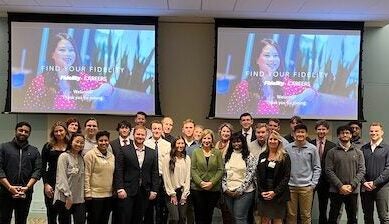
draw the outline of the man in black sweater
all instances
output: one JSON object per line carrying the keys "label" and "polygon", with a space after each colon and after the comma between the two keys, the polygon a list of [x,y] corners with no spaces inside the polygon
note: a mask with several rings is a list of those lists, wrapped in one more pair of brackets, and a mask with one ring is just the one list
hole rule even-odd
{"label": "man in black sweater", "polygon": [[334,224],[338,223],[338,218],[342,204],[344,203],[346,209],[348,224],[357,224],[358,194],[360,191],[360,184],[365,174],[365,167],[363,153],[351,143],[350,140],[352,136],[352,129],[348,126],[342,126],[337,129],[337,132],[339,143],[336,147],[328,151],[325,160],[325,169],[328,180],[330,184],[330,210],[327,224]]}
{"label": "man in black sweater", "polygon": [[383,136],[384,132],[382,123],[377,122],[373,122],[370,126],[369,130],[370,134],[370,142],[361,147],[365,160],[366,173],[362,181],[361,198],[362,206],[364,214],[364,219],[365,223],[374,223],[373,219],[374,207],[374,202],[376,203],[377,211],[380,223],[389,223],[389,146],[383,142]]}
{"label": "man in black sweater", "polygon": [[19,122],[15,128],[15,136],[13,140],[0,145],[0,224],[7,224],[11,223],[12,213],[15,209],[15,223],[19,224],[23,224],[27,223],[27,219],[32,198],[33,186],[41,178],[41,159],[39,151],[36,147],[29,145],[28,140],[31,130],[31,125],[27,122]]}

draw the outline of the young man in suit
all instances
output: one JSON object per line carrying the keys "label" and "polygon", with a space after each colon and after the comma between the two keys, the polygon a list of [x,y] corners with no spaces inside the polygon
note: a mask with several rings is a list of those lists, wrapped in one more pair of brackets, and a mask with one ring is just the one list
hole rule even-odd
{"label": "young man in suit", "polygon": [[[118,122],[116,130],[118,131],[119,135],[119,137],[111,141],[110,144],[112,148],[113,153],[116,158],[118,151],[119,151],[125,146],[132,144],[133,144],[129,137],[130,132],[131,128],[131,123],[126,120],[125,120]],[[115,200],[122,200],[120,199],[114,198],[115,202],[113,205],[112,219],[112,223],[117,223],[116,221],[119,216],[118,203],[119,202]]]}
{"label": "young man in suit", "polygon": [[134,223],[142,223],[144,219],[146,209],[150,200],[154,200],[156,198],[159,186],[158,162],[157,155],[154,150],[144,145],[144,143],[146,136],[146,127],[138,125],[134,127],[134,139],[133,144],[128,145],[119,150],[115,158],[115,165],[114,184],[119,201],[118,206],[119,213],[116,222],[121,224]]}
{"label": "young man in suit", "polygon": [[116,155],[116,151],[120,149],[121,147],[126,146],[132,144],[132,140],[130,140],[129,136],[131,128],[131,125],[129,121],[125,120],[118,122],[116,130],[118,131],[119,137],[111,141],[110,144],[112,148],[114,154]]}
{"label": "young man in suit", "polygon": [[309,142],[314,145],[315,145],[319,153],[321,165],[322,169],[318,184],[316,187],[318,197],[319,207],[319,224],[327,224],[327,210],[329,198],[329,184],[326,178],[325,172],[324,167],[325,169],[325,158],[328,151],[336,146],[336,144],[328,140],[327,136],[329,132],[329,123],[324,120],[320,120],[316,122],[315,127],[317,137]]}
{"label": "young man in suit", "polygon": [[240,115],[240,124],[242,128],[240,132],[242,133],[242,135],[246,137],[247,143],[249,143],[252,141],[256,140],[255,130],[252,127],[254,120],[251,115],[252,114],[246,113],[244,113]]}

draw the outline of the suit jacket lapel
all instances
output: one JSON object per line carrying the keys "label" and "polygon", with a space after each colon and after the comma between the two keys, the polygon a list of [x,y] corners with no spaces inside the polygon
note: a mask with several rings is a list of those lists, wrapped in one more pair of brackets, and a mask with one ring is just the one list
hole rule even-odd
{"label": "suit jacket lapel", "polygon": [[136,153],[136,150],[132,145],[128,145],[128,147],[122,147],[128,149],[129,154],[130,158],[131,159],[136,163],[138,168],[140,169],[138,157]]}

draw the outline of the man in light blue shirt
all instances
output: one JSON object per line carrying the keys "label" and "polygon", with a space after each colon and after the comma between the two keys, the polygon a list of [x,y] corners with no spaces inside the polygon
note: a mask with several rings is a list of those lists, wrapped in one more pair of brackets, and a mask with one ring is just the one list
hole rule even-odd
{"label": "man in light blue shirt", "polygon": [[305,124],[297,124],[294,129],[295,141],[286,146],[285,148],[289,155],[291,160],[291,173],[289,182],[290,192],[290,199],[288,202],[288,206],[287,223],[297,223],[297,209],[300,209],[301,224],[310,224],[311,222],[312,201],[313,201],[314,190],[319,180],[321,172],[320,157],[318,152],[315,146],[306,141],[308,134],[308,130]]}

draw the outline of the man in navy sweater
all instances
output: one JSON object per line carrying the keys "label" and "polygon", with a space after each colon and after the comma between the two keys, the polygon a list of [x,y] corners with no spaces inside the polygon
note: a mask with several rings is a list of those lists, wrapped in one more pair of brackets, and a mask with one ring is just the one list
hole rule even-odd
{"label": "man in navy sweater", "polygon": [[376,203],[377,211],[380,223],[389,223],[389,146],[383,142],[383,136],[384,132],[382,123],[377,122],[373,122],[370,126],[369,130],[370,134],[370,142],[361,147],[365,160],[366,174],[362,180],[361,199],[365,223],[374,223],[373,219],[374,207],[374,202]]}

